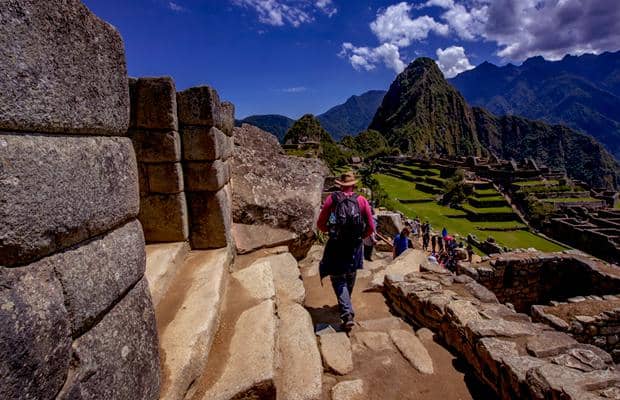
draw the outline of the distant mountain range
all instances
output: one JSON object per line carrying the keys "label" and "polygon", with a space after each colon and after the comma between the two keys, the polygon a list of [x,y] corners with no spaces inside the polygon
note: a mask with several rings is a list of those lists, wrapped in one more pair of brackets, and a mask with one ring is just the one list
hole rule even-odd
{"label": "distant mountain range", "polygon": [[438,153],[445,155],[483,155],[492,152],[503,158],[521,160],[530,156],[539,163],[557,169],[565,170],[569,176],[589,183],[595,187],[617,187],[620,182],[620,165],[608,151],[592,137],[560,125],[552,125],[515,116],[498,117],[481,108],[471,108],[460,93],[446,81],[434,61],[428,58],[418,58],[401,73],[391,85],[369,128],[378,131],[384,135],[390,145],[397,147],[406,154]]}
{"label": "distant mountain range", "polygon": [[[337,141],[341,140],[344,136],[349,135],[355,136],[366,129],[370,123],[386,91],[372,90],[359,95],[352,96],[344,103],[333,107],[324,113],[316,117],[320,122],[323,128]],[[282,141],[287,131],[292,127],[296,120],[280,115],[254,115],[238,121],[237,124],[247,123],[256,126],[277,136],[280,141]]]}
{"label": "distant mountain range", "polygon": [[538,119],[551,123],[564,125],[591,135],[600,141],[616,158],[620,159],[620,52],[605,53],[598,55],[566,56],[560,61],[547,61],[540,57],[529,58],[520,67],[511,64],[501,67],[486,62],[471,70],[462,73],[449,81],[463,94],[470,104],[482,107],[497,115],[518,115],[533,119]]}

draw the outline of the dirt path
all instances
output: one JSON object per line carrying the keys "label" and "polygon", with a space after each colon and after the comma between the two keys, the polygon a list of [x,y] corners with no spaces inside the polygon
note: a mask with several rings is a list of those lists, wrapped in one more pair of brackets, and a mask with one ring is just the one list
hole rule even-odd
{"label": "dirt path", "polygon": [[[443,400],[470,399],[492,399],[496,397],[470,375],[465,373],[467,366],[451,354],[448,350],[432,340],[422,340],[433,361],[435,373],[431,375],[424,375],[415,370],[396,348],[378,352],[353,344],[354,371],[347,375],[338,376],[327,373],[324,376],[324,399],[329,400],[331,388],[339,381],[362,379],[365,383],[367,399],[385,400],[390,399],[439,399]],[[305,305],[312,316],[314,324],[329,324],[335,327],[340,323],[337,303],[328,278],[324,279],[323,287],[315,274],[316,262],[301,263],[306,291]],[[353,301],[357,322],[393,317],[381,293],[363,291],[371,279],[367,272],[362,272],[356,283],[353,295]],[[378,256],[382,259],[365,266],[376,268],[389,262],[390,255],[383,253]],[[363,332],[364,328],[356,326],[349,336],[354,337],[357,330]],[[400,325],[405,329],[414,329],[401,320]]]}

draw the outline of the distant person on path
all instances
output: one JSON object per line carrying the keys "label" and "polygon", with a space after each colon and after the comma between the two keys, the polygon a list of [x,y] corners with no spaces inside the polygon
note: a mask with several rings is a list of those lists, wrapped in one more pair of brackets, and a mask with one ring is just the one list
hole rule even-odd
{"label": "distant person on path", "polygon": [[421,226],[419,218],[416,216],[415,220],[414,218],[414,223],[413,227],[414,229],[413,231],[416,237],[419,238],[421,234]]}
{"label": "distant person on path", "polygon": [[433,235],[431,239],[431,250],[432,254],[435,254],[437,245],[438,238],[437,235]]}
{"label": "distant person on path", "polygon": [[466,249],[467,251],[468,257],[468,261],[471,262],[472,262],[474,252],[472,244],[468,242]]}
{"label": "distant person on path", "polygon": [[354,312],[351,299],[356,277],[356,270],[363,268],[363,239],[371,235],[376,230],[370,205],[364,197],[355,193],[354,189],[357,182],[354,172],[348,172],[341,175],[340,180],[336,180],[336,184],[340,187],[340,191],[333,192],[325,201],[318,218],[317,225],[320,231],[330,233],[319,268],[321,281],[325,276],[330,276],[333,289],[337,297],[343,326],[346,330],[350,330],[354,325]]}
{"label": "distant person on path", "polygon": [[430,224],[427,219],[422,226],[422,231],[423,247],[424,251],[427,251],[428,249],[430,238],[430,232],[431,226],[430,228]]}
{"label": "distant person on path", "polygon": [[409,236],[411,232],[409,227],[406,227],[401,230],[401,232],[394,237],[393,244],[393,258],[396,258],[409,248],[413,248],[413,244]]}
{"label": "distant person on path", "polygon": [[445,241],[446,236],[447,238],[448,233],[447,229],[444,227],[443,227],[441,235],[441,236]]}

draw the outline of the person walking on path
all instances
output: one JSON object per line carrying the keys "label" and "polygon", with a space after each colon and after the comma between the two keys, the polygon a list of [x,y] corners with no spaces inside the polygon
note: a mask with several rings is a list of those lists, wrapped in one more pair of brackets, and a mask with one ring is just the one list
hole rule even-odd
{"label": "person walking on path", "polygon": [[427,219],[422,226],[422,231],[423,247],[424,251],[427,251],[428,249],[430,238],[430,231],[431,229],[430,224]]}
{"label": "person walking on path", "polygon": [[413,248],[413,244],[409,236],[411,232],[409,227],[406,227],[401,230],[401,232],[394,237],[393,244],[393,258],[396,258],[405,251],[409,248]]}
{"label": "person walking on path", "polygon": [[354,189],[357,182],[354,172],[348,172],[341,175],[340,180],[336,180],[336,184],[340,187],[340,191],[333,192],[325,201],[318,218],[317,225],[320,230],[329,234],[319,269],[321,281],[325,276],[330,276],[332,286],[337,298],[343,326],[346,330],[350,330],[354,325],[355,313],[352,304],[351,299],[356,277],[356,272],[363,267],[363,239],[371,235],[376,230],[370,205],[364,197],[355,193]]}

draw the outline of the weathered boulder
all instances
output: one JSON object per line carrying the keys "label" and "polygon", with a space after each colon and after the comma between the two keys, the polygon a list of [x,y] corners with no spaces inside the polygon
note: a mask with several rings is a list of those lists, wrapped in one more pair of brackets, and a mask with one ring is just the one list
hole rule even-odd
{"label": "weathered boulder", "polygon": [[280,378],[279,376],[278,398],[284,400],[321,400],[322,388],[322,379],[323,369],[310,315],[301,305],[294,303],[289,303],[278,308],[278,312],[280,319],[278,340],[279,348]]}
{"label": "weathered boulder", "polygon": [[[39,132],[74,133],[104,135],[125,135],[129,124],[129,93],[123,42],[116,29],[95,16],[78,0],[53,1],[19,0],[2,1],[0,20],[0,70],[2,74],[0,81],[0,129]],[[55,166],[42,162],[51,172]]]}
{"label": "weathered boulder", "polygon": [[255,225],[238,224],[234,223],[232,227],[232,234],[238,254],[245,254],[263,248],[269,248],[288,245],[297,239],[297,235],[288,229],[274,228],[268,225],[261,224]]}
{"label": "weathered boulder", "polygon": [[8,266],[26,263],[105,232],[137,216],[139,207],[138,176],[135,155],[131,141],[127,138],[97,137],[46,136],[27,134],[5,134],[0,137],[0,159],[3,165],[0,174],[0,265]]}
{"label": "weathered boulder", "polygon": [[344,381],[340,382],[333,387],[331,392],[332,396],[332,400],[362,400],[364,397],[364,382],[360,379],[349,381]]}
{"label": "weathered boulder", "polygon": [[323,334],[319,336],[322,359],[326,369],[330,370],[339,375],[345,375],[353,371],[353,365],[351,343],[346,333],[341,332],[335,333]]}
{"label": "weathered boulder", "polygon": [[400,233],[403,228],[402,220],[400,214],[394,212],[384,211],[379,211],[376,213],[377,223],[377,231],[383,235],[387,236],[388,238],[392,238],[396,235]]}
{"label": "weathered boulder", "polygon": [[294,256],[299,259],[304,257],[314,241],[315,223],[320,209],[323,184],[327,169],[322,161],[281,155],[281,149],[275,136],[245,123],[242,127],[234,129],[235,146],[232,166],[233,196],[233,219],[236,223],[249,224],[264,224],[293,231],[298,237],[289,247]]}
{"label": "weathered boulder", "polygon": [[112,308],[95,327],[79,338],[73,344],[74,355],[68,380],[57,399],[109,399],[130,400],[139,399],[150,400],[158,398],[160,383],[157,331],[153,308],[146,280],[142,278],[122,300]]}
{"label": "weathered boulder", "polygon": [[364,346],[373,351],[378,352],[382,352],[388,350],[393,350],[393,346],[388,333],[382,332],[378,332],[369,331],[365,332],[355,332],[354,337],[358,343]]}
{"label": "weathered boulder", "polygon": [[415,369],[424,374],[434,374],[433,362],[428,352],[418,337],[411,331],[399,329],[389,331],[390,336],[394,343],[401,353],[411,364]]}
{"label": "weathered boulder", "polygon": [[71,357],[71,326],[68,313],[64,305],[63,288],[51,265],[42,265],[37,267],[21,268],[0,268],[0,399],[42,399],[53,398],[64,384]]}

